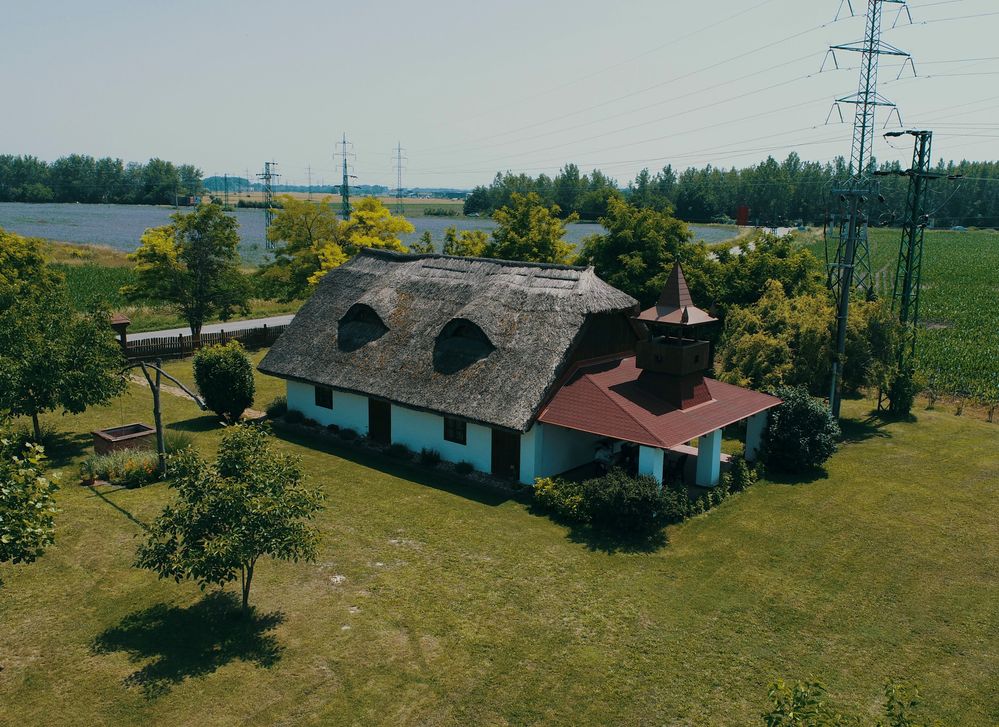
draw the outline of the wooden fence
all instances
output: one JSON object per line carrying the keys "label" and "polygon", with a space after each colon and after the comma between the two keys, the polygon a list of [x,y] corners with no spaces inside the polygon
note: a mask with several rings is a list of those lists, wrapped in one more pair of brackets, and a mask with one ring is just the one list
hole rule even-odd
{"label": "wooden fence", "polygon": [[[128,359],[171,358],[189,356],[194,353],[192,335],[180,335],[176,336],[149,338],[138,340],[127,340],[125,354]],[[227,343],[232,340],[239,340],[246,348],[257,348],[272,345],[287,327],[287,325],[264,326],[233,329],[201,334],[201,347]]]}

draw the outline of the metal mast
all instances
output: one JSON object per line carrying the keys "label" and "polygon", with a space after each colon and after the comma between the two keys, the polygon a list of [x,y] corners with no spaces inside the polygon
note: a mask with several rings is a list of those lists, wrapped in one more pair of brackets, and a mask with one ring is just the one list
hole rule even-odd
{"label": "metal mast", "polygon": [[401,146],[401,142],[397,142],[396,157],[395,163],[397,175],[397,186],[396,190],[397,206],[397,214],[402,215],[404,210],[402,201],[403,197],[402,181],[403,161],[407,158],[403,156],[403,150]]}
{"label": "metal mast", "polygon": [[[836,255],[828,270],[828,283],[836,298],[837,316],[836,348],[833,360],[830,393],[830,409],[837,418],[840,412],[840,381],[845,353],[850,296],[855,287],[870,297],[874,294],[867,232],[868,218],[867,205],[875,190],[870,174],[877,106],[886,106],[897,112],[896,105],[877,92],[878,62],[881,55],[903,56],[912,64],[909,54],[881,40],[882,15],[885,3],[897,4],[907,11],[906,0],[868,0],[864,40],[857,42],[831,46],[829,50],[835,65],[839,68],[836,51],[859,52],[861,59],[858,92],[836,99],[834,106],[842,118],[841,104],[855,105],[853,137],[848,172],[849,178],[844,188],[833,191],[845,209],[838,219],[839,226]],[[852,0],[841,0],[840,10],[845,4],[853,16]]]}
{"label": "metal mast", "polygon": [[264,204],[265,210],[265,234],[266,246],[268,249],[272,247],[271,241],[266,238],[266,233],[269,229],[272,223],[273,217],[273,192],[272,181],[281,175],[273,171],[277,164],[275,161],[269,161],[265,162],[264,173],[255,175],[263,181]]}
{"label": "metal mast", "polygon": [[903,224],[892,297],[892,310],[897,312],[903,327],[898,355],[899,373],[910,372],[914,369],[918,330],[924,231],[929,222],[929,215],[926,210],[926,202],[928,182],[942,178],[953,179],[957,177],[930,171],[931,160],[932,132],[927,130],[907,130],[887,133],[885,137],[900,137],[908,134],[915,138],[912,165],[908,170],[875,173],[879,175],[895,175],[909,178]]}
{"label": "metal mast", "polygon": [[348,149],[349,143],[344,132],[341,142],[336,143],[341,147],[342,158],[342,182],[340,190],[341,200],[341,215],[342,219],[346,220],[350,218],[351,208],[349,198],[349,180],[351,177],[356,178],[356,176],[349,174],[348,167],[348,157],[353,155],[348,153]]}

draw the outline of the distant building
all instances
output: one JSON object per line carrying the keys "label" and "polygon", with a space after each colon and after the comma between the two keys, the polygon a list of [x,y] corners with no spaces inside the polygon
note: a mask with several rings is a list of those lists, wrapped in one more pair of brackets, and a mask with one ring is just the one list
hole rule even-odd
{"label": "distant building", "polygon": [[721,428],[747,419],[747,457],[755,457],[767,410],[780,402],[777,398],[710,379],[711,345],[694,337],[699,328],[715,320],[692,304],[680,267],[675,267],[658,305],[641,313],[634,299],[599,279],[590,268],[364,250],[357,257],[328,274],[260,364],[261,372],[287,379],[287,406],[325,425],[351,428],[377,441],[437,450],[446,461],[468,462],[478,470],[530,484],[536,477],[555,475],[615,458],[659,479],[686,462],[698,484],[710,487],[719,481]]}

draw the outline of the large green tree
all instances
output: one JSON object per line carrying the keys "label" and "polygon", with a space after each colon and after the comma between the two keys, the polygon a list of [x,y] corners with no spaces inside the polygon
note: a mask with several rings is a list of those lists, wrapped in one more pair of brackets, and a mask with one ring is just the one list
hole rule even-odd
{"label": "large green tree", "polygon": [[300,461],[290,455],[275,450],[265,430],[253,425],[235,425],[224,431],[215,463],[206,462],[190,449],[177,454],[172,466],[174,477],[170,486],[178,491],[176,500],[167,506],[150,528],[147,541],[138,549],[136,566],[155,571],[160,577],[195,581],[202,587],[240,580],[243,609],[248,608],[250,589],[258,560],[266,555],[279,560],[312,560],[315,556],[319,534],[309,522],[322,505],[322,494],[304,484]]}
{"label": "large green tree", "polygon": [[445,229],[444,241],[442,250],[443,254],[466,257],[482,257],[485,253],[489,240],[487,233],[481,230],[464,230],[458,231],[456,227],[451,226]]}
{"label": "large green tree", "polygon": [[719,377],[724,381],[757,389],[772,389],[782,385],[805,386],[814,393],[821,393],[827,381],[831,358],[831,328],[835,312],[826,293],[788,298],[778,280],[768,280],[763,287],[764,293],[754,305],[732,308],[727,316],[718,354]]}
{"label": "large green tree", "polygon": [[139,248],[129,256],[136,262],[137,284],[123,290],[132,299],[162,302],[172,306],[184,317],[191,329],[195,347],[199,347],[202,326],[213,316],[227,321],[237,310],[248,314],[250,287],[247,279],[240,269],[238,223],[235,218],[225,213],[219,204],[201,204],[193,213],[178,213],[171,216],[173,223],[167,226],[147,229],[141,239]]}
{"label": "large green tree", "polygon": [[620,199],[612,198],[608,201],[608,214],[600,220],[606,233],[591,236],[585,241],[578,261],[582,264],[592,265],[602,279],[638,299],[643,306],[651,305],[658,297],[674,262],[680,261],[696,299],[710,303],[701,296],[707,286],[705,281],[713,265],[703,245],[691,243],[691,234],[686,225],[668,212],[636,207]]}
{"label": "large green tree", "polygon": [[85,314],[75,310],[62,277],[46,267],[39,242],[0,230],[0,380],[0,411],[10,415],[31,417],[36,441],[41,438],[39,414],[58,409],[72,413],[82,412],[89,406],[106,403],[123,391],[125,384],[119,373],[123,362],[120,349],[110,325],[107,311],[98,309]]}
{"label": "large green tree", "polygon": [[284,300],[289,300],[304,297],[311,288],[310,279],[320,268],[320,252],[326,250],[326,257],[338,257],[345,261],[347,256],[343,251],[347,235],[346,224],[339,219],[331,204],[331,198],[326,197],[317,202],[297,199],[289,195],[279,196],[281,207],[275,213],[267,234],[269,240],[275,244],[274,259],[260,270],[259,278],[266,292]]}
{"label": "large green tree", "polygon": [[348,220],[338,220],[328,198],[316,203],[286,196],[281,198],[283,208],[276,213],[269,234],[271,241],[283,243],[276,248],[274,262],[265,267],[259,276],[265,289],[285,299],[304,298],[327,272],[343,264],[362,249],[368,247],[403,252],[407,251],[399,236],[413,232],[415,228],[404,217],[395,215],[375,197],[364,197],[357,202]]}
{"label": "large green tree", "polygon": [[532,262],[568,264],[574,259],[574,247],[564,240],[566,224],[577,219],[576,214],[560,220],[558,205],[546,205],[538,194],[532,192],[526,194],[512,193],[510,204],[499,209],[492,216],[497,225],[493,232],[493,238],[486,247],[484,253],[486,257]]}
{"label": "large green tree", "polygon": [[42,447],[36,444],[29,444],[20,449],[11,437],[0,431],[0,563],[29,563],[35,560],[54,539],[54,517],[57,511],[54,495],[57,486],[53,480],[45,476],[43,467],[44,455]]}

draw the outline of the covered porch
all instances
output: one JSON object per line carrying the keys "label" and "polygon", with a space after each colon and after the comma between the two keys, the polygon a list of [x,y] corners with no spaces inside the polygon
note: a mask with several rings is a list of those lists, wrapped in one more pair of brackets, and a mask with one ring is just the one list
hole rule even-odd
{"label": "covered porch", "polygon": [[[582,363],[569,377],[537,418],[541,423],[588,434],[611,442],[611,459],[620,459],[620,453],[626,449],[631,466],[627,468],[638,474],[649,475],[661,482],[671,478],[702,487],[716,486],[730,457],[722,453],[723,429],[739,424],[745,424],[744,454],[748,461],[757,460],[769,410],[781,403],[777,397],[725,383],[708,377],[699,377],[690,384],[694,394],[675,404],[669,394],[669,381],[636,365],[635,356]],[[594,459],[606,459],[608,455],[597,452]]]}

